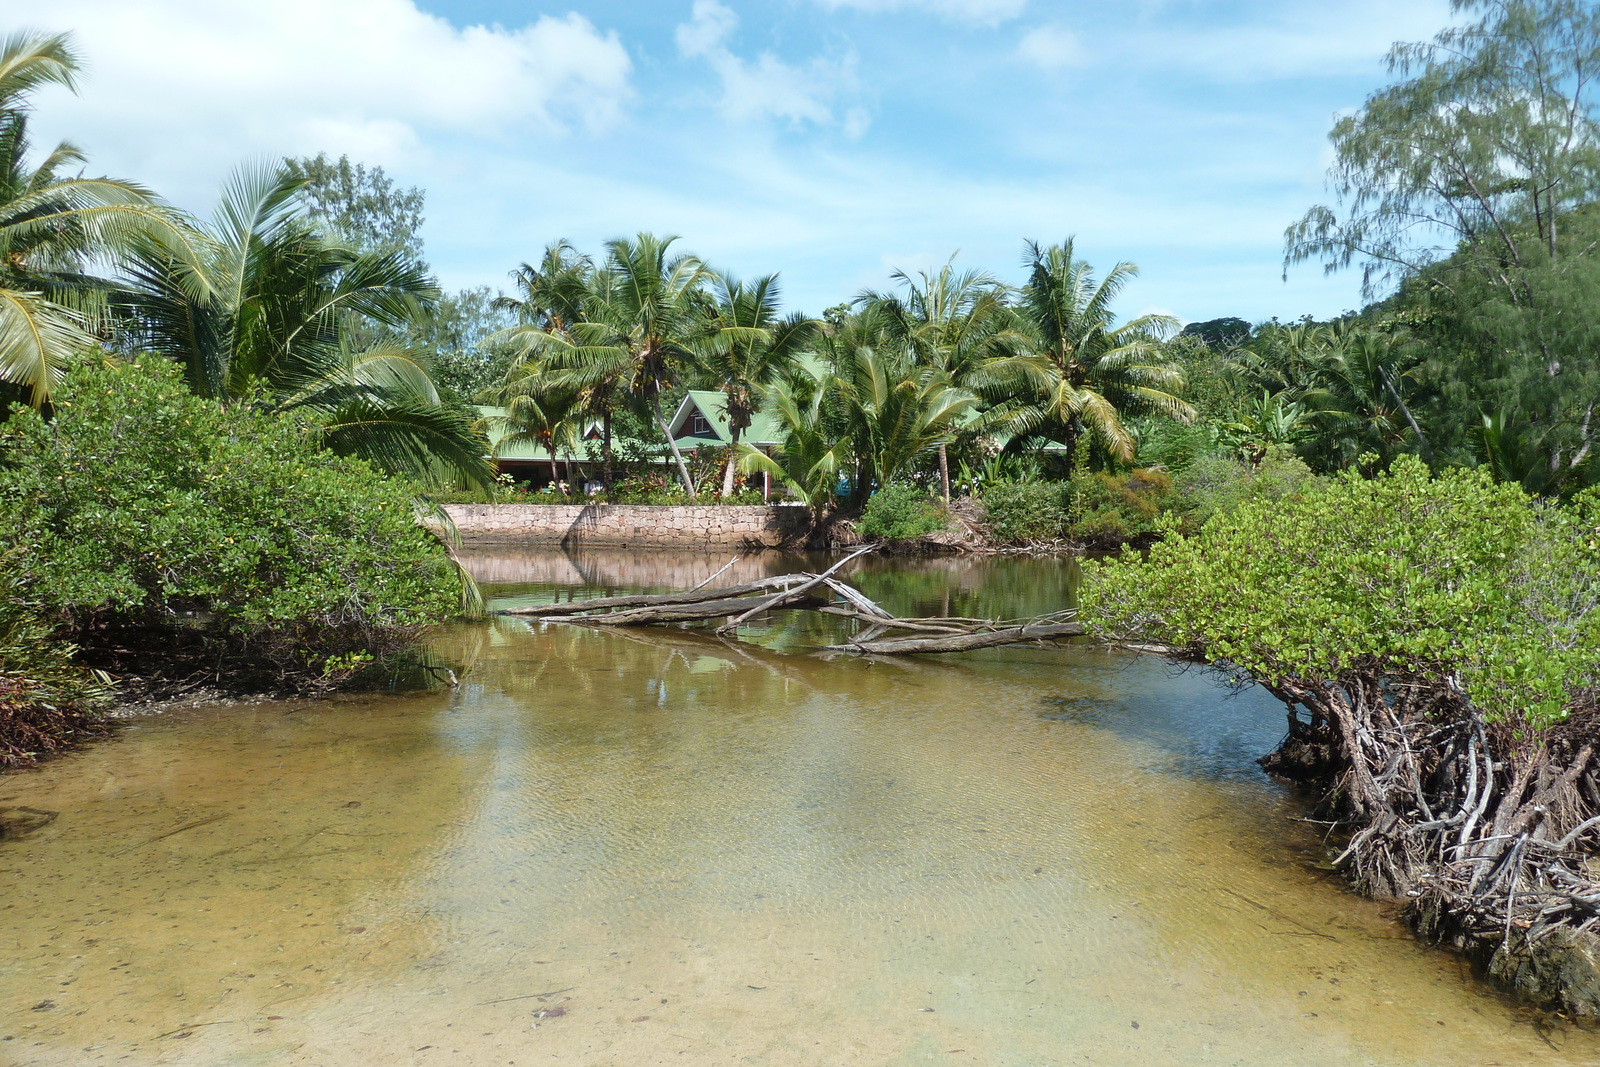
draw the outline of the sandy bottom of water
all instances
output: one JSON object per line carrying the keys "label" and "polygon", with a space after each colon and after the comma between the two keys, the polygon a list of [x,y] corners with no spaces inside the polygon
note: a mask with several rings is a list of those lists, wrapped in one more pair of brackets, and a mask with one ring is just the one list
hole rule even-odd
{"label": "sandy bottom of water", "polygon": [[464,687],[446,694],[193,710],[135,721],[119,739],[0,782],[0,803],[63,813],[37,835],[0,845],[0,1063],[23,1065],[794,1065],[1438,1065],[1600,1063],[1600,1038],[1584,1031],[1538,1030],[1446,954],[1426,948],[1315,866],[1323,852],[1292,801],[1248,762],[1279,735],[1277,705],[1252,694],[1235,698],[1153,661],[1030,649],[946,663],[825,662],[658,634],[635,637],[502,621],[475,634],[477,662]]}

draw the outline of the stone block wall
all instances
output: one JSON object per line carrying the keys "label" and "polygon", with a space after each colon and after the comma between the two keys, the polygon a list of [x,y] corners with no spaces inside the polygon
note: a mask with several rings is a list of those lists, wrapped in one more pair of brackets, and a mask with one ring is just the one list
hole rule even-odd
{"label": "stone block wall", "polygon": [[553,505],[523,504],[480,505],[464,504],[445,507],[465,544],[570,544],[687,548],[733,547],[757,545],[774,546],[804,535],[809,527],[809,512],[796,505],[739,506]]}

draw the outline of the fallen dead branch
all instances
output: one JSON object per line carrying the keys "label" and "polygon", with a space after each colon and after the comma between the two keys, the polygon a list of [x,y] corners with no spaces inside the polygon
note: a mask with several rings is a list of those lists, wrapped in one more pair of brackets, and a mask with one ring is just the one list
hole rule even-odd
{"label": "fallen dead branch", "polygon": [[1081,636],[1086,632],[1079,623],[1030,623],[1022,625],[969,633],[955,633],[943,636],[857,641],[828,647],[828,651],[840,651],[879,655],[892,655],[963,652],[1006,645]]}
{"label": "fallen dead branch", "polygon": [[802,574],[788,574],[759,580],[735,586],[662,594],[645,594],[590,598],[581,600],[499,609],[496,614],[547,618],[578,615],[624,608],[683,605],[751,595],[798,584],[810,576]]}
{"label": "fallen dead branch", "polygon": [[[790,574],[729,587],[673,593],[621,596],[503,609],[501,614],[610,627],[636,627],[726,620],[714,631],[720,635],[737,634],[739,627],[760,615],[777,610],[811,610],[859,622],[864,627],[847,642],[825,647],[824,651],[887,656],[948,653],[1074,637],[1085,633],[1069,610],[1029,619],[999,620],[958,617],[898,618],[836,575],[850,563],[873,550],[870,545],[851,553],[823,572]],[[883,637],[898,630],[901,636]]]}

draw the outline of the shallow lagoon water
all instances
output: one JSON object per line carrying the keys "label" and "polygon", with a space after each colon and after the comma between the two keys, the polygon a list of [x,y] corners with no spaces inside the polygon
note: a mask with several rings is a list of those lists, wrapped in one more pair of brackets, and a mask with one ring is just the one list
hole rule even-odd
{"label": "shallow lagoon water", "polygon": [[[1031,647],[904,663],[819,658],[806,649],[827,637],[814,619],[758,632],[767,649],[668,630],[611,633],[503,619],[444,635],[442,649],[472,663],[459,690],[187,710],[133,721],[119,739],[0,782],[0,803],[63,813],[31,838],[0,843],[0,1064],[459,1064],[1068,1065],[1600,1064],[1600,1034],[1537,1027],[1448,955],[1418,945],[1377,906],[1342,891],[1296,801],[1252,763],[1281,736],[1281,709],[1261,693],[1231,694],[1153,659]],[[874,562],[859,580],[892,609],[1006,615],[1053,609],[1070,596],[1071,568],[1046,561]],[[501,604],[597,589],[685,587],[718,569],[725,557],[485,552],[472,562]],[[739,564],[737,578],[790,568],[795,561],[769,555]]]}

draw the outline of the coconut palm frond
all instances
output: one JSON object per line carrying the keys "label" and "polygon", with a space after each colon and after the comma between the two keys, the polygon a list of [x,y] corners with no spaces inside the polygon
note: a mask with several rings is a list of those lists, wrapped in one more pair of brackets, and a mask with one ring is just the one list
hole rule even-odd
{"label": "coconut palm frond", "polygon": [[380,398],[351,399],[326,412],[315,429],[325,447],[337,453],[365,459],[386,472],[413,478],[424,486],[439,487],[462,481],[481,489],[494,482],[494,470],[488,459],[489,447],[472,414],[459,409],[430,404]]}
{"label": "coconut palm frond", "polygon": [[42,298],[39,294],[0,288],[0,380],[21,387],[34,408],[49,404],[71,360],[99,350],[98,340],[83,328],[81,320],[67,309]]}

